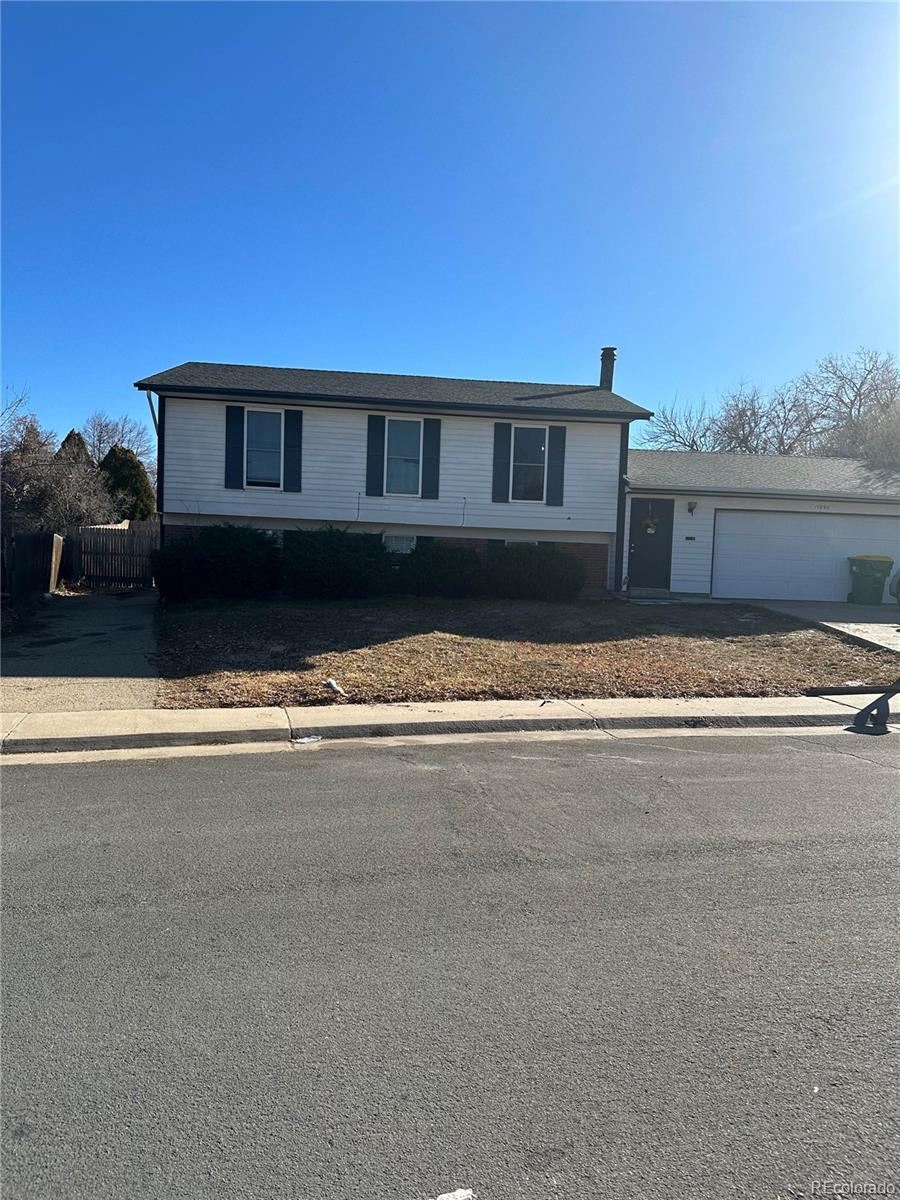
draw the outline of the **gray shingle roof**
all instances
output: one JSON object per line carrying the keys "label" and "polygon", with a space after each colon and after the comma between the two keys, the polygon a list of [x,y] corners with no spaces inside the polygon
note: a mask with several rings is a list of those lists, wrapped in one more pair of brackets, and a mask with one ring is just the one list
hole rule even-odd
{"label": "gray shingle roof", "polygon": [[900,500],[900,474],[872,468],[857,460],[845,458],[813,458],[709,452],[633,450],[629,452],[628,480],[632,489],[651,488],[659,490],[710,491],[836,496],[860,499]]}
{"label": "gray shingle roof", "polygon": [[135,387],[171,395],[181,393],[282,397],[330,400],[341,402],[375,401],[386,406],[421,406],[454,410],[479,409],[491,411],[504,410],[534,415],[613,416],[630,420],[649,417],[653,414],[610,391],[587,385],[478,380],[208,363],[189,362],[135,382]]}

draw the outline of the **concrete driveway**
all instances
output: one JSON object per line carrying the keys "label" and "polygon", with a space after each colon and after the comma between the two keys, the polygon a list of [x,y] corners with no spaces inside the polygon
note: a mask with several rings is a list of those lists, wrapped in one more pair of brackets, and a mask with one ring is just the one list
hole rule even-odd
{"label": "concrete driveway", "polygon": [[838,602],[792,601],[750,601],[775,611],[787,614],[855,636],[871,644],[900,653],[900,608],[895,603],[876,606],[864,606]]}
{"label": "concrete driveway", "polygon": [[4,638],[2,659],[3,679],[0,688],[0,709],[5,712],[58,712],[115,709],[151,708],[156,705],[158,678],[154,663],[155,647],[153,620],[157,599],[156,591],[60,596],[44,601],[38,616],[24,631]]}

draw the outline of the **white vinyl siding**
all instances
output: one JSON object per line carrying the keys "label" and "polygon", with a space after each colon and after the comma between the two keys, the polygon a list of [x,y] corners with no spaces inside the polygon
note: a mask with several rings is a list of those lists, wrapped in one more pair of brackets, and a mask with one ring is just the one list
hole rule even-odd
{"label": "white vinyl siding", "polygon": [[399,525],[462,530],[530,530],[538,534],[614,533],[616,524],[620,429],[619,423],[559,422],[566,425],[565,505],[493,503],[492,498],[494,417],[441,415],[440,499],[417,499],[413,507],[408,496],[366,496],[367,411],[303,405],[303,493],[291,493],[269,488],[234,490],[224,488],[225,401],[166,399],[164,509],[166,514],[209,515],[221,519],[248,517],[278,521],[358,522],[380,527]]}

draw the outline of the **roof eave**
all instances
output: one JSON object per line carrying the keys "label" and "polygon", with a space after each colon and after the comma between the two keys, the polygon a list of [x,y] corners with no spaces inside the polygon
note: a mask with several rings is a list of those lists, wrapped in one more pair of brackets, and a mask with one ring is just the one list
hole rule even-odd
{"label": "roof eave", "polygon": [[542,408],[534,406],[499,404],[456,404],[452,402],[360,396],[340,396],[328,394],[280,391],[276,392],[257,389],[215,388],[161,384],[150,378],[134,382],[133,387],[161,395],[195,396],[201,398],[231,398],[258,399],[273,402],[290,400],[310,403],[348,405],[405,410],[421,408],[475,415],[483,412],[495,414],[511,413],[530,416],[583,418],[588,417],[626,422],[650,419],[654,413],[636,406],[632,412],[597,409]]}
{"label": "roof eave", "polygon": [[776,499],[815,500],[866,503],[877,503],[900,504],[900,495],[871,495],[862,497],[857,493],[843,493],[793,490],[785,489],[760,489],[713,487],[702,487],[683,485],[661,485],[636,483],[626,476],[626,486],[629,492],[640,493],[717,496],[754,497]]}

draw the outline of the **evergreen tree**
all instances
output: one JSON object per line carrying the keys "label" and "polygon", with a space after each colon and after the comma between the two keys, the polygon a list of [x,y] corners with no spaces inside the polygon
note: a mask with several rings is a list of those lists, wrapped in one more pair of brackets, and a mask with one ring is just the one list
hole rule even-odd
{"label": "evergreen tree", "polygon": [[94,465],[83,436],[78,430],[71,429],[61,443],[56,453],[56,457],[90,465]]}
{"label": "evergreen tree", "polygon": [[155,495],[145,468],[133,451],[114,444],[100,463],[100,469],[106,479],[108,490],[116,500],[123,518],[139,521],[152,520],[155,514]]}

